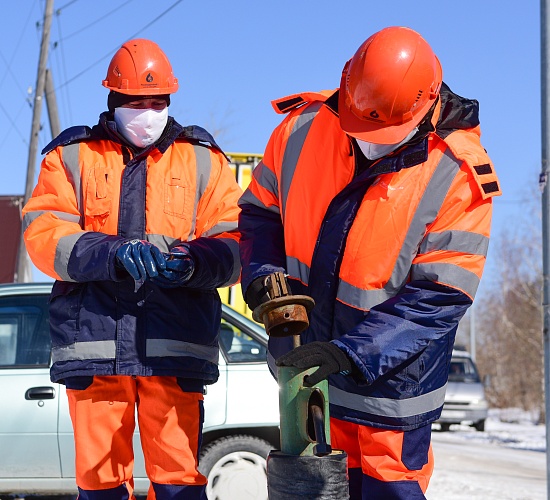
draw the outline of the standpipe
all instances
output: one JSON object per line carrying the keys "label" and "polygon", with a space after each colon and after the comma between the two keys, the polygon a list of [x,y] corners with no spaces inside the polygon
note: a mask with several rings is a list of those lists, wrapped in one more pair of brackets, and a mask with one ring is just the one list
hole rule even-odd
{"label": "standpipe", "polygon": [[[315,372],[317,367],[302,370],[294,367],[280,366],[277,372],[279,389],[280,437],[281,450],[271,450],[267,462],[268,495],[271,500],[317,499],[322,500],[337,500],[349,498],[347,475],[347,454],[340,450],[333,450],[331,446],[328,391],[328,381],[324,380],[313,386],[305,386],[304,381],[305,377]],[[309,327],[308,313],[314,308],[314,299],[305,295],[291,295],[284,273],[278,272],[266,276],[263,285],[270,299],[253,310],[253,319],[264,324],[269,337],[293,337],[293,346],[298,347],[301,343],[300,334]]]}

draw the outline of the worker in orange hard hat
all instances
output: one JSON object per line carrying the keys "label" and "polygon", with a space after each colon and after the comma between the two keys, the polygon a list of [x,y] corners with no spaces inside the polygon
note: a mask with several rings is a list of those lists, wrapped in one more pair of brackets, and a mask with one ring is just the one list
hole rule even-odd
{"label": "worker in orange hard hat", "polygon": [[170,63],[163,51],[153,41],[138,39],[125,42],[112,59],[103,85],[110,90],[107,109],[94,127],[73,127],[63,132],[46,147],[37,186],[24,209],[24,236],[28,252],[38,268],[56,280],[50,302],[52,349],[51,380],[66,385],[76,447],[76,479],[80,500],[133,499],[133,439],[136,407],[146,471],[151,483],[148,499],[206,499],[205,478],[198,470],[203,416],[203,389],[218,380],[218,334],[222,309],[216,289],[236,283],[239,277],[237,218],[240,189],[221,149],[207,131],[197,126],[183,127],[167,114],[171,95],[179,88]]}
{"label": "worker in orange hard hat", "polygon": [[432,473],[431,423],[438,419],[443,405],[453,343],[460,319],[473,301],[485,263],[490,230],[493,197],[501,193],[491,160],[481,144],[477,101],[458,96],[443,82],[441,64],[427,41],[418,33],[406,27],[387,27],[368,38],[345,65],[337,90],[296,94],[272,102],[276,112],[288,114],[271,136],[262,161],[254,170],[252,182],[239,201],[241,212],[239,218],[242,285],[246,301],[253,310],[269,298],[264,287],[265,276],[277,271],[286,273],[292,293],[309,295],[316,301],[299,347],[293,348],[293,339],[270,337],[270,368],[276,376],[278,366],[292,366],[302,369],[319,367],[304,380],[309,386],[328,378],[332,446],[348,453],[350,499],[422,499]]}

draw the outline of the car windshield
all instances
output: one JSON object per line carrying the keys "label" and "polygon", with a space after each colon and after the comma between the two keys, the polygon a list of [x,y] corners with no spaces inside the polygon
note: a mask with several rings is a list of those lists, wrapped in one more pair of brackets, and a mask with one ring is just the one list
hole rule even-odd
{"label": "car windshield", "polygon": [[465,358],[452,358],[449,371],[449,381],[454,382],[479,382],[480,380],[478,375],[474,364],[470,358],[463,357]]}
{"label": "car windshield", "polygon": [[223,319],[220,327],[219,344],[228,362],[232,363],[247,362],[266,362],[267,349],[266,346],[246,333],[235,325],[231,324]]}

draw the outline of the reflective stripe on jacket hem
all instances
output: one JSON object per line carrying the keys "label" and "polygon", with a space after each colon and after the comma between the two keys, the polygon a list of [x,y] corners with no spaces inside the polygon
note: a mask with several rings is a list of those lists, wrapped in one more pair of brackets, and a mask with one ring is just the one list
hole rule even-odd
{"label": "reflective stripe on jacket hem", "polygon": [[[164,339],[147,339],[146,356],[151,357],[189,356],[201,359],[214,363],[218,363],[219,351],[217,346],[202,346],[187,342]],[[116,342],[113,340],[105,341],[79,342],[66,346],[52,347],[52,363],[56,362],[76,360],[111,359],[115,359],[116,347]]]}
{"label": "reflective stripe on jacket hem", "polygon": [[399,418],[415,416],[436,410],[443,406],[447,384],[433,391],[419,396],[399,400],[387,398],[382,398],[370,397],[349,393],[335,387],[329,385],[329,403],[335,405],[374,415],[381,416]]}

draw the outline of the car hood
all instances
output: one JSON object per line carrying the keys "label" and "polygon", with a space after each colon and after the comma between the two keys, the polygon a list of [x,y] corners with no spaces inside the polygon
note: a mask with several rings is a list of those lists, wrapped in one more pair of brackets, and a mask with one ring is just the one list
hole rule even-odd
{"label": "car hood", "polygon": [[462,401],[476,399],[481,400],[485,399],[483,384],[476,382],[448,382],[445,399],[445,401]]}

